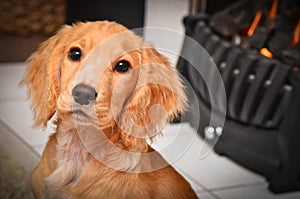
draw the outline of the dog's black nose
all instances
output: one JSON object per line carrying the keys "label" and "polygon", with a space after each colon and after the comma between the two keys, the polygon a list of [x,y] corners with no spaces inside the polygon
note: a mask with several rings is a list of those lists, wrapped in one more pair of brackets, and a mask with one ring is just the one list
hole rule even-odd
{"label": "dog's black nose", "polygon": [[72,91],[72,95],[76,103],[80,104],[81,105],[87,105],[91,102],[95,100],[97,96],[97,93],[95,89],[91,87],[81,84],[79,84],[75,86]]}

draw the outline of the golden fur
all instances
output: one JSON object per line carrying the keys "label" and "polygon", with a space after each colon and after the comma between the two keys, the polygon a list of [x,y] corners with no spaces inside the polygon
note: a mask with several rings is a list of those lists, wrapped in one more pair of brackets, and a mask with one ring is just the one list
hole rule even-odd
{"label": "golden fur", "polygon": [[[29,58],[29,65],[22,83],[28,87],[28,96],[32,101],[32,107],[34,114],[34,127],[46,127],[48,122],[56,112],[57,116],[56,123],[56,131],[49,139],[40,161],[32,175],[31,182],[33,192],[36,198],[102,198],[106,199],[137,198],[186,198],[191,199],[197,197],[186,180],[164,161],[162,157],[147,144],[146,138],[154,138],[160,131],[164,124],[186,109],[187,99],[180,79],[177,72],[169,63],[166,58],[161,55],[149,44],[124,27],[114,22],[96,22],[78,23],[71,26],[65,26],[52,37],[43,43],[37,51]],[[88,105],[79,105],[73,100],[72,89],[80,83],[93,87],[97,93],[97,99]],[[131,66],[130,70],[125,73],[120,73],[114,70],[114,64],[119,60],[127,60]],[[78,61],[72,61],[68,56],[69,50],[75,47],[82,50],[82,58]],[[77,109],[85,113],[85,117],[76,114]]]}

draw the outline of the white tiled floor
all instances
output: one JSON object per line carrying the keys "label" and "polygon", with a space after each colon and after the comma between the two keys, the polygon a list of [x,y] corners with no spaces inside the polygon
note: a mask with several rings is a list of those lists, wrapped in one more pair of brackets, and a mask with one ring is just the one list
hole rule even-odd
{"label": "white tiled floor", "polygon": [[[264,178],[239,166],[225,157],[221,157],[217,155],[212,151],[207,156],[201,157],[199,155],[202,145],[208,151],[208,146],[198,137],[193,129],[186,123],[171,125],[164,129],[164,136],[158,138],[154,143],[154,147],[159,150],[168,161],[184,176],[188,179],[200,198],[205,199],[242,199],[240,198],[289,199],[300,198],[300,192],[278,195],[274,195],[267,190],[267,183]],[[11,153],[17,157],[20,161],[28,170],[32,170],[37,162],[49,135],[53,130],[53,126],[48,127],[45,131],[32,129],[32,116],[29,107],[29,103],[25,101],[26,96],[23,88],[17,87],[24,71],[24,63],[1,63],[0,68],[0,143],[6,147]]]}

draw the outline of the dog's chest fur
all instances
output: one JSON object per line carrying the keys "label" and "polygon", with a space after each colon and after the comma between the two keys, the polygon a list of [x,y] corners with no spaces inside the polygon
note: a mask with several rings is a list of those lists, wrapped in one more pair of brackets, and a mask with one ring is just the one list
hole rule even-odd
{"label": "dog's chest fur", "polygon": [[58,132],[56,134],[57,141],[56,148],[56,155],[55,159],[57,167],[55,171],[49,176],[45,180],[46,188],[46,192],[47,198],[52,198],[61,197],[70,198],[64,188],[67,186],[71,186],[78,183],[79,178],[85,163],[88,157],[88,153],[81,144],[75,129],[70,129],[58,128]]}
{"label": "dog's chest fur", "polygon": [[[57,142],[56,145],[56,155],[55,159],[57,167],[53,173],[45,179],[46,194],[46,198],[76,198],[70,190],[76,190],[76,187],[82,187],[83,183],[89,175],[89,181],[95,181],[95,186],[101,186],[101,189],[106,190],[103,195],[106,191],[109,195],[113,194],[114,186],[112,183],[118,180],[123,180],[123,178],[114,177],[120,175],[124,177],[124,183],[118,183],[124,186],[119,188],[125,189],[124,185],[127,184],[127,189],[133,189],[126,179],[130,179],[134,182],[137,175],[128,174],[119,171],[127,171],[132,169],[139,165],[140,155],[130,156],[120,150],[116,150],[116,148],[110,148],[111,144],[107,138],[102,136],[94,136],[100,134],[95,132],[95,128],[91,126],[77,126],[77,128],[68,128],[63,125],[59,125],[56,135]],[[95,166],[95,156],[112,164],[112,165],[117,167],[118,171],[107,167],[97,160],[97,166]],[[92,173],[87,173],[88,167],[95,167],[94,172]],[[86,139],[90,141],[90,143],[86,143]],[[107,173],[112,173],[112,175],[107,175]],[[94,151],[93,155],[90,151]]]}

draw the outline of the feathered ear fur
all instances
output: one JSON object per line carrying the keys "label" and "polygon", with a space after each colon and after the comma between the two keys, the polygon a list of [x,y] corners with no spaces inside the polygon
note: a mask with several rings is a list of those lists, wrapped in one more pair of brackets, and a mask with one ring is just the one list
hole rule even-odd
{"label": "feathered ear fur", "polygon": [[128,134],[135,136],[144,138],[149,137],[151,138],[160,132],[162,126],[167,122],[174,118],[178,113],[183,112],[187,109],[187,97],[185,93],[183,84],[176,69],[172,67],[166,58],[160,54],[153,48],[142,49],[142,64],[140,68],[140,73],[138,82],[134,92],[132,95],[122,116],[121,128]]}
{"label": "feathered ear fur", "polygon": [[39,48],[28,60],[28,67],[23,79],[20,84],[27,86],[27,97],[32,99],[32,107],[34,114],[34,127],[46,127],[48,122],[56,111],[56,100],[58,96],[59,92],[58,84],[59,78],[59,69],[62,62],[64,49],[64,40],[67,34],[65,34],[70,28],[70,26],[66,26],[59,31],[53,36],[41,44]]}

